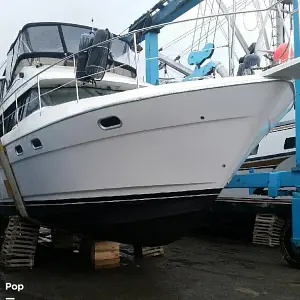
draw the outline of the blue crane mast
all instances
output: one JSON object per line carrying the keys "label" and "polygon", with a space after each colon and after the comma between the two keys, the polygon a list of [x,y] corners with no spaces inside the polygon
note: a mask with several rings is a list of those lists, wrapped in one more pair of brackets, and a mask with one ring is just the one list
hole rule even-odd
{"label": "blue crane mast", "polygon": [[[173,21],[203,1],[204,0],[160,0],[157,4],[135,21],[129,28],[129,32],[152,26],[158,25]],[[153,84],[158,84],[159,78],[159,66],[158,59],[159,55],[158,48],[158,35],[160,31],[164,26],[162,25],[161,27],[147,31],[137,33],[137,43],[139,44],[145,40],[145,47],[146,69],[146,82]]]}

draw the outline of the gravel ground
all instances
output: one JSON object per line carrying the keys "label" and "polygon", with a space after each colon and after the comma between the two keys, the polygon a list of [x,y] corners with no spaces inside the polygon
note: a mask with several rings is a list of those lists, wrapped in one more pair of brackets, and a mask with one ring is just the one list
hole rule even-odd
{"label": "gravel ground", "polygon": [[15,300],[70,299],[90,299],[151,300],[158,299],[162,300],[191,299],[211,300],[224,299],[239,299],[292,300],[300,299],[300,270],[295,270],[288,268],[282,259],[278,248],[274,249],[265,248],[230,240],[216,238],[192,237],[183,239],[165,247],[165,256],[143,260],[142,262],[114,269],[91,270],[81,266],[75,257],[63,258],[59,264],[58,259],[52,255],[44,255],[38,266],[30,271],[17,271],[6,273],[6,281],[14,283],[22,283],[25,287],[23,292],[17,293],[2,293],[2,297],[15,297]]}

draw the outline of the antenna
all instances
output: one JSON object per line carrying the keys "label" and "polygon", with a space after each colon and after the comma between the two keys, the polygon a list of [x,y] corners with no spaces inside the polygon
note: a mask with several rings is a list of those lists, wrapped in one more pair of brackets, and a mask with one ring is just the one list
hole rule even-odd
{"label": "antenna", "polygon": [[94,30],[94,25],[93,27],[94,23],[94,19],[92,18],[91,20],[92,24],[91,28],[92,26],[92,33]]}

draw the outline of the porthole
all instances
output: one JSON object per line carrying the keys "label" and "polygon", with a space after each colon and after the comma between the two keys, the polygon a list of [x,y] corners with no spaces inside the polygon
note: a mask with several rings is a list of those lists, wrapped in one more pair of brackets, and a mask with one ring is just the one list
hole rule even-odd
{"label": "porthole", "polygon": [[114,116],[108,116],[110,117],[103,118],[98,120],[98,124],[100,127],[101,128],[105,130],[109,130],[121,127],[122,126],[122,122],[121,121],[118,117]]}
{"label": "porthole", "polygon": [[32,140],[31,139],[31,143],[33,147],[33,149],[38,150],[36,149],[40,149],[42,148],[42,144],[40,140],[41,139],[36,138]]}
{"label": "porthole", "polygon": [[22,155],[23,153],[23,149],[21,145],[17,145],[15,148],[15,151],[18,156]]}

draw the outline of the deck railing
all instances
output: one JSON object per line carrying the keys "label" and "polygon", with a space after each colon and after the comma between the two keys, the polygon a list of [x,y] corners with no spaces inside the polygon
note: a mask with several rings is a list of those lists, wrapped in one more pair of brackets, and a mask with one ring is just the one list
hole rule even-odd
{"label": "deck railing", "polygon": [[[23,82],[23,83],[13,90],[14,84],[6,94],[2,101],[2,106],[14,93],[15,97],[16,109],[9,115],[4,118],[4,110],[1,111],[2,118],[1,123],[4,135],[6,133],[4,124],[6,120],[15,114],[16,122],[15,126],[13,128],[19,124],[19,110],[29,103],[37,100],[38,98],[40,115],[42,115],[42,97],[50,93],[75,82],[76,96],[77,103],[80,101],[78,80],[83,78],[77,78],[76,73],[76,56],[80,53],[113,41],[117,39],[121,39],[128,38],[133,40],[134,61],[136,72],[136,87],[140,88],[139,75],[139,56],[137,44],[137,34],[156,29],[160,29],[166,26],[183,23],[212,18],[217,18],[236,15],[262,12],[266,12],[276,8],[283,0],[279,0],[266,8],[223,13],[204,16],[200,16],[183,20],[179,20],[143,28],[121,35],[116,36],[105,41],[91,46],[63,58],[48,66],[47,66],[33,76]],[[42,74],[68,60],[73,60],[74,75],[74,79],[62,85],[44,93],[41,93],[40,79]],[[18,106],[18,92],[27,84],[35,79],[36,77],[38,96],[21,106]],[[91,75],[98,75],[104,72],[108,72],[126,65],[126,63],[96,73]],[[153,57],[144,60],[155,59],[159,60],[159,57]]]}

